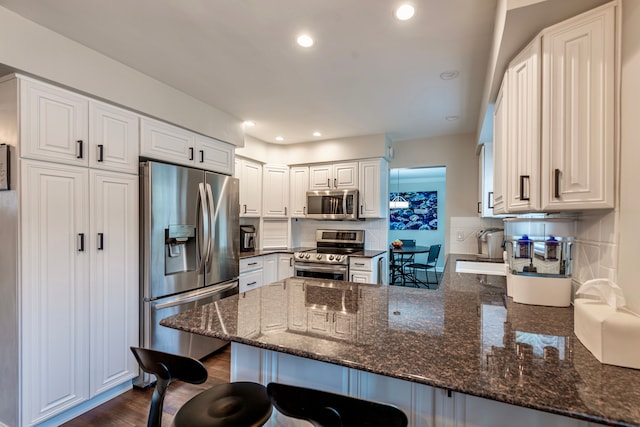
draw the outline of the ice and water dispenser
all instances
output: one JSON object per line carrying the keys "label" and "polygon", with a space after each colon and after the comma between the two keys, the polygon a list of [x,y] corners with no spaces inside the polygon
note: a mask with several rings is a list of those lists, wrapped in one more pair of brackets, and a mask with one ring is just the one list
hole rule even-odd
{"label": "ice and water dispenser", "polygon": [[539,305],[554,306],[569,306],[571,299],[571,283],[572,265],[576,226],[575,220],[567,218],[510,218],[504,220],[505,230],[505,242],[506,260],[509,265],[509,272],[507,276],[507,294],[513,298],[514,302]]}

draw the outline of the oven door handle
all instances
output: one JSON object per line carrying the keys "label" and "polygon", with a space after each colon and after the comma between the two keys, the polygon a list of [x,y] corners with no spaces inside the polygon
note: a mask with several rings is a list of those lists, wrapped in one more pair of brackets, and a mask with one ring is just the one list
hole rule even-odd
{"label": "oven door handle", "polygon": [[311,271],[334,272],[338,272],[342,273],[342,272],[346,273],[348,271],[348,267],[344,265],[335,265],[327,266],[316,264],[307,264],[295,263],[295,269],[301,271]]}

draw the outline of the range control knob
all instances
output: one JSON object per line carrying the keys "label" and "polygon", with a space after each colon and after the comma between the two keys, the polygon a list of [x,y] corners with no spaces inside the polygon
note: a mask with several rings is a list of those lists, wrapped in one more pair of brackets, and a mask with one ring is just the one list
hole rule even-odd
{"label": "range control knob", "polygon": [[331,262],[334,258],[334,255],[329,255],[329,259]]}
{"label": "range control knob", "polygon": [[340,255],[336,255],[335,258],[336,261],[338,262],[342,260],[342,256]]}
{"label": "range control knob", "polygon": [[322,258],[322,254],[317,254],[316,257],[317,260],[321,260]]}
{"label": "range control knob", "polygon": [[307,259],[310,259],[311,255],[310,257],[310,254],[305,254],[305,256],[303,256]]}

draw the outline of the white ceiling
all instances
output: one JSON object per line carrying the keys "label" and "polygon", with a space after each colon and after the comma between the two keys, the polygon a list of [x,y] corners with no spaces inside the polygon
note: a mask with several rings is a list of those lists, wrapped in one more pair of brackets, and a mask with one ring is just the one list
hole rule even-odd
{"label": "white ceiling", "polygon": [[[273,143],[277,135],[283,136],[286,143],[384,133],[394,140],[400,140],[476,131],[492,35],[497,0],[412,0],[417,12],[412,20],[404,22],[394,19],[392,13],[396,0],[5,0],[0,0],[0,5],[153,77],[243,120],[254,120],[258,125],[245,131],[248,135]],[[318,42],[306,51],[294,43],[300,31],[308,31]],[[461,75],[455,80],[441,80],[440,73],[457,69]],[[313,131],[322,131],[322,138],[313,138]],[[448,121],[447,116],[459,116],[458,120]]]}

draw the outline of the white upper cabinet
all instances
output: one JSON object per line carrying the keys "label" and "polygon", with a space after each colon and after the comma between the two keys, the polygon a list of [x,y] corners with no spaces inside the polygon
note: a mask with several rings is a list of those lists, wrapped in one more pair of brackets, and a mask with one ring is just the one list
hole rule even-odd
{"label": "white upper cabinet", "polygon": [[44,83],[20,78],[20,130],[21,134],[20,157],[45,160],[73,165],[88,166],[88,98]]}
{"label": "white upper cabinet", "polygon": [[359,171],[358,166],[358,162],[349,162],[347,163],[342,163],[315,165],[309,167],[310,190],[345,189],[358,189],[358,177]]}
{"label": "white upper cabinet", "polygon": [[389,204],[387,199],[388,191],[388,170],[387,161],[383,159],[377,159],[373,160],[368,160],[359,162],[359,201],[360,207],[359,218],[385,218],[388,214],[388,208]]}
{"label": "white upper cabinet", "polygon": [[289,194],[289,170],[288,166],[278,165],[267,165],[263,165],[263,217],[270,218],[286,218],[288,214]]}
{"label": "white upper cabinet", "polygon": [[[494,211],[495,203],[494,180],[494,167],[493,163],[494,159],[493,143],[486,143],[482,145],[479,157],[479,178],[478,201],[478,213],[480,217],[491,217],[498,216],[498,213]],[[496,132],[494,129],[494,136]]]}
{"label": "white upper cabinet", "polygon": [[141,120],[141,156],[188,166],[192,166],[230,175],[233,169],[234,161],[234,146],[215,139],[202,136],[176,126],[152,119],[144,117]]}
{"label": "white upper cabinet", "polygon": [[90,167],[134,174],[138,174],[139,138],[139,116],[126,110],[104,103],[92,100],[89,104],[89,130],[90,134],[88,155]]}
{"label": "white upper cabinet", "polygon": [[306,205],[307,201],[306,197],[306,193],[309,189],[309,167],[305,166],[299,167],[291,167],[290,172],[290,216],[294,218],[303,218],[306,213]]}
{"label": "white upper cabinet", "polygon": [[540,41],[537,37],[510,63],[508,81],[509,135],[507,139],[507,211],[512,212],[525,212],[539,209],[539,190],[540,186],[539,171],[540,148]]}
{"label": "white upper cabinet", "polygon": [[197,167],[224,174],[233,175],[233,170],[235,154],[235,148],[233,145],[211,138],[199,135],[196,135],[196,157],[194,165]]}
{"label": "white upper cabinet", "polygon": [[260,217],[262,212],[262,165],[247,159],[243,159],[235,158],[235,177],[239,179],[240,217]]}
{"label": "white upper cabinet", "polygon": [[[495,171],[495,181],[505,192],[504,211],[513,213],[542,211],[546,212],[614,208],[614,152],[616,144],[615,118],[617,113],[616,100],[616,83],[619,73],[616,69],[616,3],[610,3],[543,30],[510,64],[498,101],[507,105],[496,106],[494,130],[496,157],[501,164]],[[496,196],[497,211],[501,212],[502,200]]]}
{"label": "white upper cabinet", "polygon": [[612,208],[614,204],[614,126],[616,107],[614,103],[615,79],[615,8],[610,6],[592,12],[588,12],[575,19],[565,22],[546,31],[542,37],[543,63],[542,112],[542,210],[575,210],[593,208]]}
{"label": "white upper cabinet", "polygon": [[506,147],[508,131],[508,120],[507,115],[508,109],[507,104],[508,100],[505,94],[508,81],[508,73],[505,73],[504,79],[496,100],[494,111],[494,116],[493,131],[494,131],[493,156],[493,214],[500,214],[505,213],[506,175],[507,168]]}

